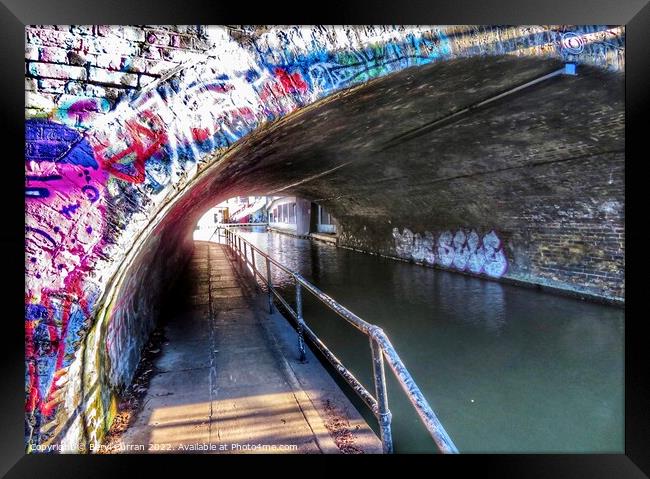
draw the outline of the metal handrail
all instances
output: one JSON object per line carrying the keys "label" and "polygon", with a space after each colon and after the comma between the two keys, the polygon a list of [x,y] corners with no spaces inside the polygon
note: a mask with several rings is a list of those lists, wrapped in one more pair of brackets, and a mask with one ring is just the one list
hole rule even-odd
{"label": "metal handrail", "polygon": [[[393,446],[391,426],[392,416],[388,406],[384,365],[384,358],[441,453],[459,453],[456,447],[411,376],[387,336],[381,328],[365,321],[340,304],[302,277],[277,261],[225,225],[218,225],[210,238],[219,232],[217,241],[221,241],[221,230],[223,230],[226,243],[247,265],[251,266],[254,278],[258,277],[268,286],[268,299],[269,311],[273,314],[273,297],[279,301],[297,323],[298,345],[301,360],[305,360],[304,334],[308,336],[312,342],[371,410],[377,419],[380,427],[380,436],[384,453],[393,453]],[[372,358],[375,392],[375,397],[365,388],[304,322],[302,307],[302,292],[303,288],[349,323],[369,337]],[[271,277],[271,264],[293,277],[296,288],[296,306],[295,311],[273,285]],[[266,263],[266,277],[256,268],[255,253],[263,257]]]}
{"label": "metal handrail", "polygon": [[231,227],[246,226],[267,226],[270,224],[267,222],[262,221],[264,222],[250,222],[240,223],[236,222],[232,223],[220,223],[217,228]]}

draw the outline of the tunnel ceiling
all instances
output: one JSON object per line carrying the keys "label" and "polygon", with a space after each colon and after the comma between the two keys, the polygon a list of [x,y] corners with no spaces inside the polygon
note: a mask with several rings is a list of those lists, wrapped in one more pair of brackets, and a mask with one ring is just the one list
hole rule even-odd
{"label": "tunnel ceiling", "polygon": [[[422,221],[431,226],[438,219],[459,224],[482,224],[487,215],[493,223],[499,220],[495,198],[508,202],[534,192],[535,197],[561,197],[585,187],[575,169],[558,180],[564,162],[595,161],[606,164],[608,155],[624,151],[624,76],[581,65],[576,76],[562,75],[547,80],[472,111],[414,137],[401,140],[399,136],[563,67],[560,61],[507,57],[462,59],[411,68],[330,97],[240,141],[227,158],[198,180],[199,198],[192,194],[178,205],[186,212],[190,206],[203,211],[225,196],[248,194],[298,195],[328,206],[338,217],[401,218],[405,224]],[[550,182],[544,171],[555,176]]]}

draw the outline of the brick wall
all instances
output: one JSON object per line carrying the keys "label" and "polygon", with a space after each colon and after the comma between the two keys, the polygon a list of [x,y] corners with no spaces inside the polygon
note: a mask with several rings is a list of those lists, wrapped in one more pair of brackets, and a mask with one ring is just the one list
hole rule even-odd
{"label": "brick wall", "polygon": [[[418,216],[413,218],[401,202],[392,207],[403,214],[375,217],[350,215],[351,209],[339,209],[335,203],[328,205],[341,223],[339,244],[360,250],[377,253],[466,274],[473,274],[468,260],[445,265],[445,255],[464,252],[469,246],[467,239],[473,230],[479,235],[479,248],[486,234],[493,230],[499,238],[506,268],[502,274],[492,275],[502,280],[550,288],[561,292],[623,304],[625,296],[625,276],[624,155],[620,153],[580,158],[557,163],[476,176],[463,180],[462,188],[454,181],[437,183],[436,193],[449,192],[444,208],[433,208],[433,199],[425,198],[422,203],[428,207],[417,206]],[[423,193],[410,192],[408,197],[409,206],[422,199]],[[464,231],[465,241],[455,245],[453,238],[458,231]],[[449,232],[450,241],[444,247],[444,232]],[[482,278],[491,276],[480,271]],[[480,206],[474,199],[480,197]]]}
{"label": "brick wall", "polygon": [[43,25],[30,25],[25,28],[25,90],[31,93],[26,96],[26,117],[55,116],[70,126],[87,128],[102,115],[111,110],[119,99],[124,95],[144,87],[162,75],[210,48],[211,43],[203,26],[114,26],[92,25],[79,26]]}
{"label": "brick wall", "polygon": [[[543,197],[528,200],[525,211],[511,220],[520,226],[510,242],[520,244],[528,249],[525,256],[516,266],[515,272],[523,279],[543,284],[623,301],[625,296],[625,225],[624,158],[622,154],[597,157],[574,162],[573,168],[569,166],[553,171],[549,168],[538,168],[539,178],[552,181],[551,175],[555,175],[563,181],[574,185],[572,194],[545,202]],[[519,254],[515,247],[511,247],[512,255]]]}

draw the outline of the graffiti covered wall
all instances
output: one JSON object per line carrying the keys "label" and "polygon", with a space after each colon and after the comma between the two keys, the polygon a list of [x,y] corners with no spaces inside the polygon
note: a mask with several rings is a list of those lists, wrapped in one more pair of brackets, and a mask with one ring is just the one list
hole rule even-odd
{"label": "graffiti covered wall", "polygon": [[393,228],[393,236],[395,243],[395,251],[398,257],[433,266],[437,265],[445,268],[468,272],[475,274],[484,274],[490,277],[499,278],[506,272],[508,264],[503,249],[501,241],[494,231],[490,231],[481,237],[475,230],[466,231],[461,229],[454,232],[446,231],[440,233],[436,239],[432,233],[427,231],[423,235],[415,234],[406,227],[400,235],[399,228]]}
{"label": "graffiti covered wall", "polygon": [[[558,58],[617,71],[623,70],[623,28],[589,27],[296,27],[292,28],[173,26],[38,26],[26,27],[25,222],[26,441],[29,449],[42,444],[74,444],[99,440],[110,424],[115,405],[114,392],[129,382],[147,336],[156,312],[155,290],[169,279],[170,264],[182,264],[183,248],[191,248],[185,237],[156,237],[156,227],[171,202],[207,165],[216,163],[233,144],[259,128],[336,92],[409,67],[466,56],[509,54]],[[417,234],[406,230],[393,232],[399,256],[496,277],[502,276],[508,267],[497,232],[464,230]],[[136,288],[146,280],[151,294],[135,295]],[[148,259],[146,250],[167,252]]]}

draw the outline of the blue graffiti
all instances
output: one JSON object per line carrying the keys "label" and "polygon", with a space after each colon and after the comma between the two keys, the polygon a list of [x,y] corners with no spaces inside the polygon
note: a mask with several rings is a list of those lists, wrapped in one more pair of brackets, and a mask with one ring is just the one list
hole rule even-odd
{"label": "blue graffiti", "polygon": [[252,83],[259,79],[260,78],[260,74],[254,69],[249,69],[251,70],[246,71],[244,75],[245,79],[248,83]]}
{"label": "blue graffiti", "polygon": [[82,335],[87,318],[79,305],[75,303],[71,307],[71,309],[67,324],[65,340],[65,355],[62,363],[62,367],[67,367],[72,361],[74,357],[74,353],[82,339]]}
{"label": "blue graffiti", "polygon": [[26,320],[31,321],[37,321],[46,320],[48,316],[48,312],[44,305],[37,304],[27,304],[26,307],[25,316]]}
{"label": "blue graffiti", "polygon": [[40,354],[36,360],[36,372],[38,380],[38,387],[41,397],[46,398],[52,383],[56,365],[57,356],[55,348],[50,348],[47,353]]}
{"label": "blue graffiti", "polygon": [[26,232],[30,231],[35,233],[43,237],[51,243],[53,247],[57,247],[55,240],[46,232],[38,228],[31,227],[27,226],[25,226],[25,228]]}
{"label": "blue graffiti", "polygon": [[26,175],[26,179],[29,181],[51,181],[63,179],[61,175],[54,174],[52,175],[41,176],[33,175]]}
{"label": "blue graffiti", "polygon": [[51,194],[50,193],[48,189],[43,187],[26,187],[25,191],[25,195],[29,197],[36,198],[43,198],[47,197]]}
{"label": "blue graffiti", "polygon": [[86,139],[77,131],[64,125],[43,119],[27,119],[25,123],[25,161],[67,163],[97,169],[99,165],[94,158],[92,148]]}
{"label": "blue graffiti", "polygon": [[95,187],[91,185],[86,185],[82,187],[82,191],[90,201],[92,203],[93,203],[98,200],[100,195],[99,192],[96,187]]}
{"label": "blue graffiti", "polygon": [[59,212],[64,215],[69,219],[72,219],[71,213],[72,214],[81,206],[77,203],[75,204],[70,204],[63,207]]}
{"label": "blue graffiti", "polygon": [[81,139],[61,160],[61,162],[78,165],[85,167],[90,167],[94,169],[98,169],[98,165],[94,157],[91,145],[84,139]]}
{"label": "blue graffiti", "polygon": [[272,74],[278,67],[290,74],[299,73],[312,91],[316,87],[326,91],[340,89],[384,74],[414,65],[422,65],[452,54],[450,43],[444,32],[439,31],[431,38],[409,34],[401,42],[391,42],[384,45],[373,45],[358,51],[332,52],[325,50],[323,46],[312,40],[312,51],[305,54],[296,53],[289,48],[290,42],[285,32],[280,32],[278,36],[285,47],[277,51],[262,47],[255,41],[253,45],[258,55],[259,63]]}

